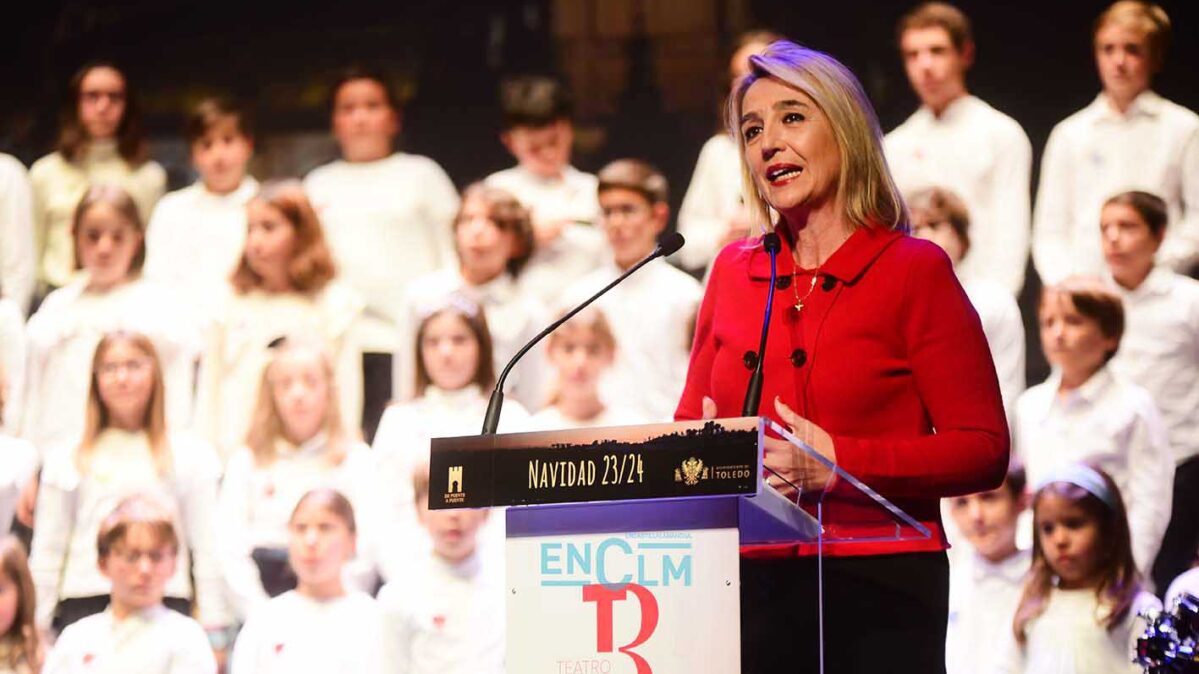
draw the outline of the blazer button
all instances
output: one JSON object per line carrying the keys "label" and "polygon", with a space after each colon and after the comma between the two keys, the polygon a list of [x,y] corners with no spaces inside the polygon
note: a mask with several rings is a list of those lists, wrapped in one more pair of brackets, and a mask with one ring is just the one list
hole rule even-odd
{"label": "blazer button", "polygon": [[825,275],[821,286],[824,291],[829,291],[833,290],[836,284],[836,280],[833,276]]}
{"label": "blazer button", "polygon": [[790,359],[794,367],[798,368],[803,366],[806,362],[807,358],[806,350],[802,349],[796,349],[790,354]]}
{"label": "blazer button", "polygon": [[791,276],[787,275],[776,278],[775,287],[778,290],[784,290],[790,287],[792,280]]}
{"label": "blazer button", "polygon": [[746,351],[743,356],[743,363],[746,369],[753,370],[756,368],[758,361],[758,355],[752,351]]}

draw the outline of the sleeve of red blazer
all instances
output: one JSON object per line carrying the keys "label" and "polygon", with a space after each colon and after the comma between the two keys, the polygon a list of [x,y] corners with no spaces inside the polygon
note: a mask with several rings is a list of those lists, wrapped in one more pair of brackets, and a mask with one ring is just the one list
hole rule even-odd
{"label": "sleeve of red blazer", "polygon": [[906,341],[914,383],[936,433],[912,438],[833,436],[838,465],[884,494],[896,497],[943,497],[992,489],[1000,486],[1008,467],[1010,443],[994,366],[979,319],[956,278],[949,259],[938,249],[925,245],[911,247],[912,257],[900,299],[904,307],[898,328]]}
{"label": "sleeve of red blazer", "polygon": [[725,254],[719,255],[713,263],[704,296],[697,316],[696,327],[685,384],[674,418],[679,421],[702,419],[702,398],[710,394],[708,390],[711,380],[711,371],[716,349],[714,338],[713,321],[718,285],[720,280]]}

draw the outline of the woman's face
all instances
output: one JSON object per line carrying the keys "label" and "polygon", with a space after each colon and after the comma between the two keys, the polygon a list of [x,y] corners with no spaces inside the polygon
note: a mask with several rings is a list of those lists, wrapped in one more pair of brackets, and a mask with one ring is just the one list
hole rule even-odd
{"label": "woman's face", "polygon": [[301,588],[326,588],[340,585],[342,567],[355,556],[356,538],[344,520],[324,505],[310,499],[298,507],[289,523],[289,561],[296,574]]}
{"label": "woman's face", "polygon": [[101,66],[90,69],[83,77],[81,81],[78,105],[78,116],[80,122],[90,139],[97,140],[111,139],[115,137],[125,112],[126,102],[126,83],[121,73],[112,67]]}
{"label": "woman's face", "polygon": [[516,249],[516,238],[514,232],[501,230],[490,217],[490,208],[486,200],[478,196],[471,196],[465,201],[455,225],[456,244],[464,276],[473,283],[484,283],[501,275]]}
{"label": "woman's face", "polygon": [[130,341],[116,340],[109,345],[99,359],[95,375],[100,399],[113,423],[128,430],[143,427],[154,389],[155,375],[153,359]]}
{"label": "woman's face", "polygon": [[1099,369],[1105,361],[1107,352],[1116,350],[1118,342],[1115,338],[1104,335],[1097,321],[1080,313],[1067,293],[1051,291],[1046,291],[1038,313],[1041,340],[1047,360],[1072,378],[1084,380]]}
{"label": "woman's face", "polygon": [[772,77],[756,80],[745,93],[741,107],[741,129],[745,144],[745,157],[755,184],[765,201],[787,219],[835,202],[841,167],[841,157],[829,120],[812,99],[802,92]]}
{"label": "woman's face", "polygon": [[463,318],[453,311],[443,311],[428,319],[420,342],[420,353],[431,382],[442,390],[458,390],[464,388],[474,380],[479,361],[479,343]]}
{"label": "woman's face", "polygon": [[1049,565],[1060,580],[1060,588],[1073,589],[1092,587],[1097,582],[1102,553],[1100,543],[1099,522],[1075,502],[1052,491],[1045,491],[1038,499],[1035,510],[1036,532],[1042,550]]}
{"label": "woman's face", "polygon": [[312,438],[324,427],[328,410],[331,385],[326,374],[321,354],[314,349],[300,348],[288,348],[270,366],[269,380],[275,405],[287,439],[297,444],[302,443]]}
{"label": "woman's face", "polygon": [[92,288],[104,290],[119,284],[128,278],[133,261],[142,245],[142,237],[133,224],[113,206],[104,202],[98,202],[87,208],[80,219],[76,239],[76,244],[81,265],[88,273],[89,283]]}
{"label": "woman's face", "polygon": [[1101,210],[1101,238],[1104,257],[1114,278],[1125,287],[1133,288],[1150,273],[1154,265],[1156,253],[1162,240],[1154,235],[1149,225],[1134,207],[1121,203],[1109,203]]}
{"label": "woman's face", "polygon": [[589,326],[572,326],[568,323],[560,328],[554,336],[548,352],[549,360],[558,373],[559,385],[564,393],[576,391],[593,393],[604,370],[612,363],[614,355],[608,345],[601,341]]}
{"label": "woman's face", "polygon": [[268,284],[285,282],[288,277],[288,267],[294,254],[296,245],[296,229],[280,210],[261,200],[252,200],[247,207],[247,236],[245,246],[245,257],[250,269],[264,279]]}

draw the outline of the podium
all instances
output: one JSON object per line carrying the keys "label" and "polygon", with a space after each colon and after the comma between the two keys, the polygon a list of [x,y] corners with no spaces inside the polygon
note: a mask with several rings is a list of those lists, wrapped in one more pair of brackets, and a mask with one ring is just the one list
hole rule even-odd
{"label": "podium", "polygon": [[[600,674],[729,674],[740,672],[740,550],[743,545],[797,545],[821,559],[826,545],[930,538],[930,530],[768,418],[746,417],[691,422],[433,439],[430,462],[429,509],[506,507],[507,671],[511,673]],[[781,484],[788,496],[769,485],[761,457],[768,442],[775,451],[792,451],[800,465],[823,467],[828,480],[806,489]],[[822,671],[821,662],[797,663],[797,671]],[[821,583],[821,573],[795,582]]]}

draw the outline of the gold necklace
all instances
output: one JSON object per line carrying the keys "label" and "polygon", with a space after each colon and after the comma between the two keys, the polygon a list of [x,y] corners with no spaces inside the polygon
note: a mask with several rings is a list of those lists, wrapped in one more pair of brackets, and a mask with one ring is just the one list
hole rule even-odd
{"label": "gold necklace", "polygon": [[794,278],[792,285],[796,301],[794,307],[798,315],[804,307],[804,303],[812,293],[816,285],[819,274],[819,270],[812,271],[812,279],[808,290],[801,299],[798,292],[798,284],[797,284],[799,273],[797,272],[793,274]]}

